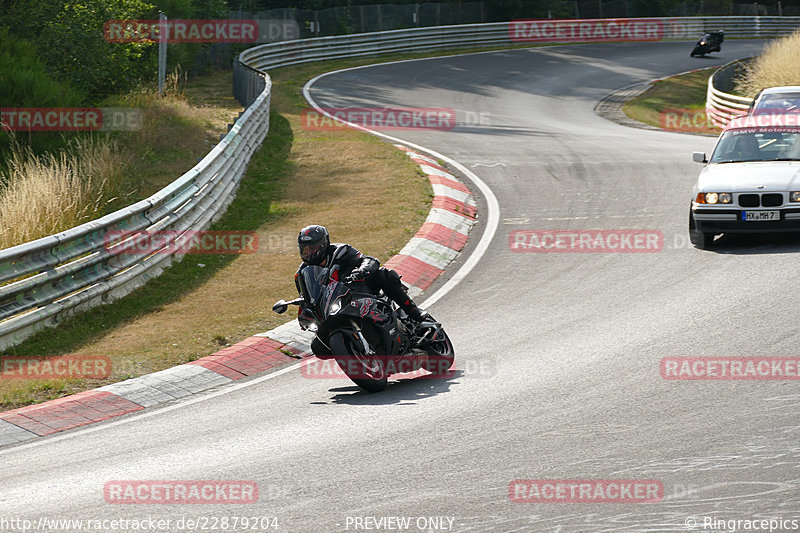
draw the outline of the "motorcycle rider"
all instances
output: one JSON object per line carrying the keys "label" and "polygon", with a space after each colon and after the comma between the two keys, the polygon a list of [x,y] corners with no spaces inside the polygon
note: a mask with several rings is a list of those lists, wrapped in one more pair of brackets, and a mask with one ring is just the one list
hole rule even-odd
{"label": "motorcycle rider", "polygon": [[[377,294],[382,290],[385,295],[399,305],[414,322],[433,321],[432,317],[426,312],[422,311],[410,298],[401,282],[401,276],[393,270],[381,266],[378,260],[364,254],[350,245],[337,243],[331,244],[329,234],[326,228],[320,225],[309,225],[301,230],[298,236],[298,245],[301,258],[303,262],[298,269],[298,273],[305,265],[316,265],[326,267],[338,265],[340,280],[347,284],[365,280],[371,291]],[[328,348],[316,336],[311,346],[314,354],[330,354]]]}

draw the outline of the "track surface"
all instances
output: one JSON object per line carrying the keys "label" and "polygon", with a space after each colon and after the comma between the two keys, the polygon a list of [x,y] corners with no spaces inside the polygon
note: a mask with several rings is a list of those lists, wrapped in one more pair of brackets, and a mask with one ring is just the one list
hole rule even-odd
{"label": "track surface", "polygon": [[[412,516],[409,531],[419,531],[417,517],[445,517],[445,531],[684,531],[686,517],[695,517],[701,532],[704,519],[800,518],[800,387],[793,381],[665,381],[659,375],[659,361],[666,356],[788,356],[797,354],[797,241],[784,237],[722,238],[709,253],[692,249],[686,242],[689,193],[700,166],[691,162],[690,151],[712,149],[711,138],[625,128],[594,115],[593,106],[610,91],[637,82],[754,54],[763,43],[732,40],[719,58],[689,60],[690,43],[602,44],[521,50],[393,64],[340,73],[319,80],[311,91],[319,105],[446,107],[488,115],[490,124],[441,132],[418,131],[393,134],[443,153],[468,166],[490,186],[501,203],[501,224],[490,249],[469,276],[431,309],[455,341],[460,372],[448,380],[399,380],[379,395],[360,394],[348,381],[310,380],[295,371],[225,389],[223,393],[0,452],[0,517],[95,519],[198,516],[278,516],[280,531],[314,532],[356,530],[355,517]],[[515,254],[508,250],[508,232],[528,228],[637,228],[663,231],[666,249],[655,254]],[[221,479],[258,481],[262,497],[255,505],[108,505],[102,498],[105,481]],[[534,504],[509,502],[508,483],[516,479],[661,479],[665,500],[656,504]]]}

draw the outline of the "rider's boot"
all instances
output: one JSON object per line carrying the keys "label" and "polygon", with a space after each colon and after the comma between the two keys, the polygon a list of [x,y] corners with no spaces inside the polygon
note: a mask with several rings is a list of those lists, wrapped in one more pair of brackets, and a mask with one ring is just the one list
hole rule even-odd
{"label": "rider's boot", "polygon": [[428,313],[422,310],[412,302],[411,303],[410,299],[400,305],[410,318],[416,322],[420,323],[424,321],[430,321],[435,322],[435,319]]}

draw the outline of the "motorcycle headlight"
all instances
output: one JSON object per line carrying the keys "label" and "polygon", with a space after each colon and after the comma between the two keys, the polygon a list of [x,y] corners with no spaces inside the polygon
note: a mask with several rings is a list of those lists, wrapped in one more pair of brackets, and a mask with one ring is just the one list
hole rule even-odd
{"label": "motorcycle headlight", "polygon": [[335,314],[339,312],[341,308],[341,302],[342,301],[338,300],[332,304],[330,308],[330,314]]}

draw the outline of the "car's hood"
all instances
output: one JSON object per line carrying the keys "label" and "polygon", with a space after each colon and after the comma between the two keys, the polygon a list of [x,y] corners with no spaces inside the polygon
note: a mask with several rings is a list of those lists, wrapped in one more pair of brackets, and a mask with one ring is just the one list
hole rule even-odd
{"label": "car's hood", "polygon": [[783,191],[800,190],[800,161],[772,161],[770,162],[724,163],[707,165],[700,174],[696,187],[696,191],[703,192]]}

